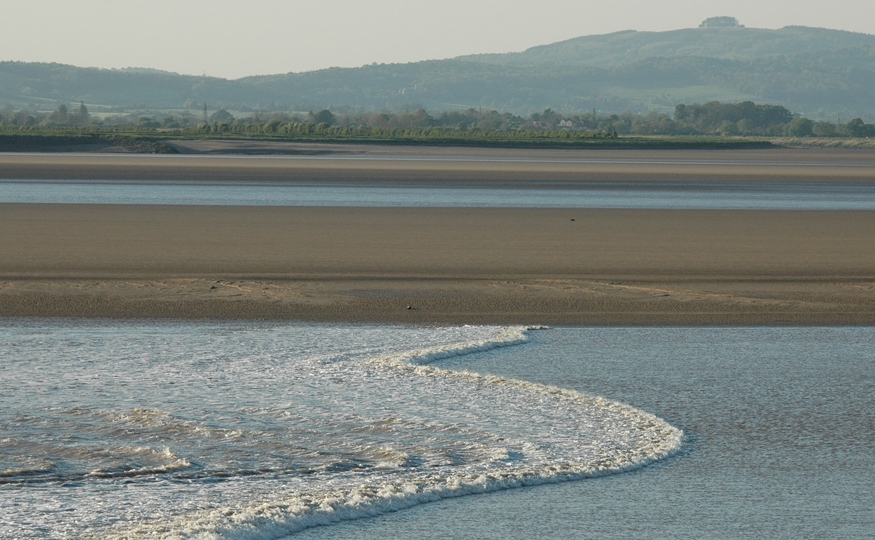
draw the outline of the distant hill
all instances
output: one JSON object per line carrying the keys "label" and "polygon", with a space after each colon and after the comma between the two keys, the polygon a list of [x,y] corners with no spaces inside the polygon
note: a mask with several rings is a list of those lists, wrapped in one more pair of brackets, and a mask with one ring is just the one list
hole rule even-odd
{"label": "distant hill", "polygon": [[746,28],[699,28],[660,32],[642,32],[631,30],[602,35],[580,37],[552,44],[534,47],[519,53],[470,55],[458,59],[474,62],[516,66],[549,65],[617,67],[635,63],[651,58],[703,57],[730,60],[745,60],[864,47],[875,47],[875,35],[808,27],[790,26],[778,30]]}
{"label": "distant hill", "polygon": [[875,36],[841,31],[799,27],[769,30],[738,27],[689,29],[666,32],[626,32],[577,38],[516,53],[466,56],[449,60],[344,68],[227,80],[142,69],[108,70],[52,64],[0,62],[0,104],[51,111],[60,103],[74,104],[83,100],[94,113],[99,106],[145,110],[189,107],[195,115],[206,101],[212,110],[259,108],[305,111],[323,109],[401,110],[422,107],[432,110],[479,107],[524,114],[551,108],[565,112],[598,111],[603,112],[672,112],[676,103],[750,101],[783,105],[810,118],[875,118]]}

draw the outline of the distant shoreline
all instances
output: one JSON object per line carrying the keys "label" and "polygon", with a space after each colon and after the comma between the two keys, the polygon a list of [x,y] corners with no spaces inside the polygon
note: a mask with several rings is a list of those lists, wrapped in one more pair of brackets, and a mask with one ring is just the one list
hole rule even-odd
{"label": "distant shoreline", "polygon": [[602,149],[520,149],[427,147],[301,143],[261,141],[198,141],[174,141],[180,155],[104,154],[94,153],[0,153],[0,180],[33,180],[224,181],[280,182],[313,185],[452,187],[554,188],[573,189],[577,186],[648,185],[663,183],[754,183],[763,182],[875,184],[875,158],[871,152],[841,149],[796,149],[778,148],[738,150]]}
{"label": "distant shoreline", "polygon": [[211,136],[173,132],[143,133],[80,133],[64,131],[28,132],[0,130],[0,153],[30,153],[167,154],[256,155],[299,155],[294,146],[321,146],[320,153],[332,153],[334,147],[368,147],[437,149],[572,150],[602,151],[607,150],[673,150],[722,151],[772,149],[839,149],[869,151],[875,150],[875,140],[852,138],[732,137],[670,136],[599,138],[574,140],[548,139],[523,140],[463,138],[434,139],[338,138],[325,137],[299,138],[259,136],[246,137],[221,135]]}
{"label": "distant shoreline", "polygon": [[[681,150],[754,149],[771,148],[775,146],[768,140],[760,138],[745,139],[741,138],[661,136],[647,137],[597,137],[574,139],[542,137],[521,139],[468,137],[461,136],[424,138],[414,137],[386,138],[380,137],[334,137],[330,136],[288,137],[225,135],[208,135],[178,131],[161,131],[123,132],[94,130],[59,130],[30,131],[0,130],[0,152],[73,152],[167,154],[181,153],[178,144],[193,141],[208,141],[234,143],[244,147],[247,143],[276,143],[336,145],[365,145],[411,147],[523,149],[603,149],[607,150],[628,149],[668,149]],[[227,153],[241,153],[232,150]]]}

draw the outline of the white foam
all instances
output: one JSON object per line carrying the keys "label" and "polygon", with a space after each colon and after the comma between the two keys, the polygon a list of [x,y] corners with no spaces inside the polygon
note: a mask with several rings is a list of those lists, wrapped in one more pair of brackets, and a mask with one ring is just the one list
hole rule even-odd
{"label": "white foam", "polygon": [[531,459],[512,460],[508,449],[499,445],[483,449],[488,459],[462,467],[438,467],[432,471],[406,470],[404,466],[411,457],[408,453],[387,447],[371,449],[383,461],[365,475],[349,474],[332,480],[337,486],[283,490],[276,487],[273,493],[245,502],[204,509],[101,532],[93,537],[130,538],[143,537],[173,539],[203,538],[265,539],[279,538],[306,528],[382,514],[441,499],[527,486],[597,477],[636,469],[671,455],[682,446],[683,432],[653,415],[623,404],[565,389],[505,378],[442,369],[430,364],[443,359],[525,343],[528,339],[526,327],[498,328],[486,338],[452,343],[383,356],[362,364],[365,368],[480,388],[490,392],[509,393],[521,415],[541,416],[537,403],[545,401],[543,408],[560,411],[574,418],[582,418],[578,433],[564,433],[564,437],[579,441],[580,450],[566,444],[554,448],[545,443],[525,442],[520,446],[530,449]]}
{"label": "white foam", "polygon": [[119,454],[144,457],[148,459],[157,459],[166,461],[167,462],[159,465],[145,466],[125,469],[120,471],[112,470],[95,470],[90,472],[87,476],[101,479],[143,476],[168,473],[185,469],[191,467],[190,461],[184,458],[180,458],[174,454],[169,448],[165,447],[161,450],[157,450],[147,447],[138,447],[134,448],[124,447],[118,450]]}
{"label": "white foam", "polygon": [[51,471],[54,466],[54,463],[44,463],[33,467],[9,468],[0,472],[0,479],[7,477],[16,477],[37,474]]}
{"label": "white foam", "polygon": [[372,360],[370,364],[396,367],[407,365],[425,365],[441,360],[522,344],[528,340],[526,334],[529,329],[525,327],[500,328],[497,333],[487,339],[449,344],[404,352],[399,354],[386,356]]}

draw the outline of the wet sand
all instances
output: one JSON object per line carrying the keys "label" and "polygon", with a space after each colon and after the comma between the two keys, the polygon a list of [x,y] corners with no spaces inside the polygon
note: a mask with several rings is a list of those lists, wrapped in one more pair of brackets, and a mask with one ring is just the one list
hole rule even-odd
{"label": "wet sand", "polygon": [[0,204],[0,316],[55,316],[254,319],[381,322],[660,325],[759,324],[778,325],[875,324],[875,212],[369,208],[242,207]]}
{"label": "wet sand", "polygon": [[[713,150],[524,150],[462,148],[236,142],[232,141],[186,141],[174,143],[191,153],[183,156],[66,154],[0,154],[0,179],[191,181],[223,181],[282,182],[291,184],[474,187],[584,188],[593,184],[643,184],[669,182],[806,182],[875,183],[875,151],[823,149]],[[247,155],[261,152],[277,154],[268,156]]]}

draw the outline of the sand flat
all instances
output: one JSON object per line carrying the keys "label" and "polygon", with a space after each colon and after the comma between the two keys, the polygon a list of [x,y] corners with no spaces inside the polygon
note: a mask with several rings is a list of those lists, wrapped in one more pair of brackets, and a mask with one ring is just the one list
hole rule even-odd
{"label": "sand flat", "polygon": [[[245,207],[0,204],[0,316],[172,317],[440,323],[605,324],[875,324],[875,211],[783,211]],[[871,184],[875,181],[875,152],[841,150],[526,150],[210,141],[179,142],[183,156],[63,154],[0,154],[0,179],[281,182],[308,185],[491,187],[586,189],[592,184],[647,185],[656,182],[803,182]],[[247,155],[206,155],[214,153],[280,153],[266,158]]]}
{"label": "sand flat", "polygon": [[862,277],[875,273],[875,211],[780,211],[434,208],[256,207],[43,204],[4,204],[0,206],[0,242],[5,247],[0,276],[64,277],[361,276],[402,278],[527,277],[651,277],[666,276],[817,279]]}
{"label": "sand flat", "polygon": [[875,324],[875,212],[502,209],[247,207],[1,204],[0,209],[0,315],[172,317],[455,323],[591,324]]}
{"label": "sand flat", "polygon": [[875,152],[826,149],[723,150],[719,151],[660,150],[526,150],[379,146],[369,145],[312,145],[286,143],[287,154],[270,156],[222,155],[204,155],[208,151],[182,156],[63,154],[0,154],[0,179],[134,180],[251,181],[272,182],[403,183],[407,185],[430,183],[488,186],[505,184],[543,186],[559,183],[566,189],[578,184],[604,182],[813,182],[875,183]]}

